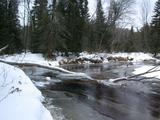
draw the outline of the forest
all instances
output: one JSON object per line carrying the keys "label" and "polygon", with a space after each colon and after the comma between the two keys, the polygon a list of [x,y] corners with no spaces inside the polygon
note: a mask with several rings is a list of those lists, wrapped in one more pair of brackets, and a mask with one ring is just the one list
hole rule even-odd
{"label": "forest", "polygon": [[[134,26],[128,27],[124,27],[128,24],[124,20],[124,19],[134,14],[132,6],[136,3],[132,0],[112,0],[108,2],[109,6],[107,10],[103,9],[102,0],[97,0],[96,10],[92,16],[89,12],[88,0],[39,0],[32,1],[28,0],[21,1],[17,0],[0,0],[0,48],[7,48],[1,53],[7,53],[12,54],[16,52],[22,52],[30,51],[34,53],[42,53],[47,58],[51,58],[54,52],[58,51],[67,53],[72,52],[76,53],[81,51],[96,52],[104,51],[109,52],[150,52],[156,55],[160,50],[160,8],[160,0],[157,1],[155,5],[151,22],[152,23],[148,22],[148,16],[149,4],[145,0],[143,1],[142,10],[143,11],[142,18],[143,26],[140,28],[135,28]],[[24,18],[21,18],[24,24],[20,24],[19,11],[19,5],[22,4],[25,6],[24,13]],[[126,25],[122,25],[122,23]]]}

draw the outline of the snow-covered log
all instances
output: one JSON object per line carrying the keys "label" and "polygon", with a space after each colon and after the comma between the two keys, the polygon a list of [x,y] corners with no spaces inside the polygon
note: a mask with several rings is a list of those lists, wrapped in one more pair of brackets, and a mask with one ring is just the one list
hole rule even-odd
{"label": "snow-covered log", "polygon": [[84,73],[78,73],[66,70],[62,68],[53,66],[47,66],[39,64],[31,63],[21,63],[11,62],[0,60],[0,62],[1,62],[12,65],[23,67],[37,67],[46,69],[51,70],[52,70],[57,73],[57,76],[56,77],[64,80],[68,79],[72,80],[71,79],[77,80],[78,79],[88,80],[92,80],[92,78],[86,74]]}

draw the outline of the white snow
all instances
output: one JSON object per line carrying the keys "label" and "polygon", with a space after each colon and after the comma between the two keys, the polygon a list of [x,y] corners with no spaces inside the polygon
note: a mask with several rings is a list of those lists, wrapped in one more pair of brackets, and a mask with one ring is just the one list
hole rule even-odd
{"label": "white snow", "polygon": [[23,53],[19,54],[9,55],[0,56],[0,59],[3,60],[10,62],[25,63],[34,63],[47,66],[57,66],[59,65],[58,62],[59,61],[47,60],[41,55],[43,54],[36,54],[38,53],[34,54],[29,52],[27,53]]}
{"label": "white snow", "polygon": [[133,62],[132,60],[133,63],[141,62],[145,60],[158,60],[152,57],[153,55],[149,53],[136,52],[128,53],[118,52],[120,53],[104,53],[106,52],[100,53],[93,53],[83,52],[81,53],[80,54],[79,58],[86,58],[96,60],[100,60],[102,56],[103,60],[104,58],[103,63],[107,63],[108,62],[107,57],[119,57],[128,58],[126,57],[131,58],[133,58]]}
{"label": "white snow", "polygon": [[[143,73],[155,67],[156,66],[146,65],[135,69],[136,70],[132,73],[137,74]],[[153,70],[158,70],[157,72],[149,73],[142,76],[146,77],[152,77],[159,78],[160,80],[160,66],[155,69]]]}
{"label": "white snow", "polygon": [[155,59],[151,56],[153,55],[149,53],[135,52],[131,52],[133,53],[117,53],[107,54],[114,57],[122,57],[127,58],[125,57],[133,58],[133,62],[140,62],[144,60],[146,60]]}
{"label": "white snow", "polygon": [[[41,55],[43,54],[34,54],[29,52],[27,53],[23,53],[19,54],[9,55],[0,56],[0,59],[3,60],[10,62],[25,63],[34,63],[47,66],[59,66],[59,61],[64,60],[65,62],[66,58],[64,57],[58,56],[57,55],[56,60],[49,60],[43,59],[45,58]],[[108,63],[107,57],[116,57],[133,58],[133,63],[141,62],[145,60],[156,60],[156,61],[158,60],[152,57],[153,55],[149,53],[136,52],[128,53],[121,53],[123,52],[117,53],[104,53],[106,52],[100,53],[95,53],[97,52],[93,53],[83,52],[78,55],[81,55],[77,58],[85,58],[95,60],[102,60],[103,57],[103,63]],[[89,63],[87,60],[86,63]]]}
{"label": "white snow", "polygon": [[0,63],[0,120],[52,120],[52,118],[50,112],[45,108],[41,102],[42,102],[43,98],[40,91],[36,88],[29,78],[27,77],[23,71],[18,68],[11,66],[6,64]]}

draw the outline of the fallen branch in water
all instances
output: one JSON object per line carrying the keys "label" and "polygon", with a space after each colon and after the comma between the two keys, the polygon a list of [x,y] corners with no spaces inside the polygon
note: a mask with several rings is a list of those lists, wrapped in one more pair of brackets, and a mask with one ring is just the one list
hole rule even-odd
{"label": "fallen branch in water", "polygon": [[69,73],[67,74],[75,73],[70,71],[69,71],[62,68],[57,67],[47,66],[39,64],[33,63],[23,63],[11,62],[0,60],[0,62],[5,63],[11,65],[13,65],[23,67],[37,67],[46,69],[53,70],[64,73]]}
{"label": "fallen branch in water", "polygon": [[[150,69],[145,72],[135,75],[125,77],[121,78],[114,79],[113,82],[116,83],[122,81],[139,81],[145,79],[151,79],[156,77],[151,77],[147,78],[143,77],[145,78],[141,78],[137,80],[134,79],[140,76],[145,75],[150,73],[159,72],[160,70],[160,69],[158,69],[160,66],[158,66],[160,65],[156,66]],[[158,78],[157,77],[157,79],[158,79]]]}
{"label": "fallen branch in water", "polygon": [[64,68],[50,66],[44,65],[33,63],[21,63],[11,62],[0,60],[0,62],[1,62],[12,65],[16,66],[25,67],[37,67],[46,69],[54,71],[55,74],[57,74],[56,77],[59,78],[66,80],[67,79],[75,79],[73,80],[82,79],[93,80],[92,78],[84,73],[78,73],[70,71],[63,69]]}

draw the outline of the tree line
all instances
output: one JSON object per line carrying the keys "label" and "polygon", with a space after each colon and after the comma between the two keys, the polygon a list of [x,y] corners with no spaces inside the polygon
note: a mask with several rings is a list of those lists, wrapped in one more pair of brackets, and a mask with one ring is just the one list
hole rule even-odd
{"label": "tree line", "polygon": [[[20,2],[19,0],[1,0],[0,3],[0,49],[6,45],[10,46],[5,50],[5,53],[11,53],[24,51],[26,52],[28,50],[34,53],[43,53],[44,57],[50,58],[52,57],[52,53],[56,51],[69,52],[77,52],[86,51],[93,52],[91,51],[124,52],[135,52],[133,51],[151,52],[156,55],[160,50],[160,10],[160,0],[156,2],[154,10],[154,14],[152,17],[152,21],[150,24],[146,21],[147,11],[144,17],[144,23],[142,28],[135,30],[134,25],[129,29],[124,27],[120,27],[120,22],[125,23],[124,18],[131,15],[132,9],[131,9],[134,4],[134,0],[113,0],[109,2],[109,6],[107,10],[102,9],[103,4],[101,0],[97,0],[96,10],[93,15],[89,14],[88,0],[34,0],[34,4],[32,8],[30,8],[30,0],[23,0],[27,13],[27,18],[28,19],[24,18],[24,25],[20,25],[18,9]],[[145,5],[144,8],[147,9]]]}

